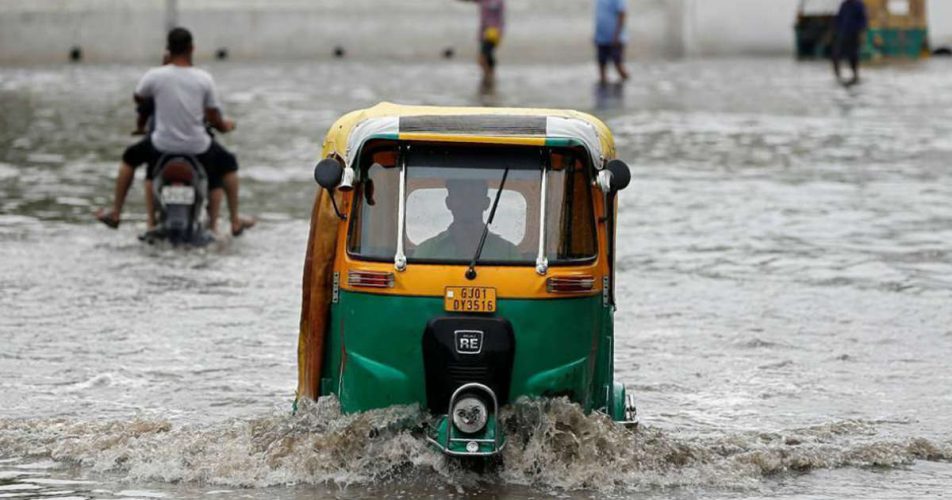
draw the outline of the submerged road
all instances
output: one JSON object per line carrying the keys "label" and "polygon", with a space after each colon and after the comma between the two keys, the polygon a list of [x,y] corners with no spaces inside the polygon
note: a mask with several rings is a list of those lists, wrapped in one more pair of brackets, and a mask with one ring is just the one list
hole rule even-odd
{"label": "submerged road", "polygon": [[128,66],[0,68],[0,493],[107,497],[271,498],[451,495],[577,496],[831,498],[908,498],[947,495],[952,476],[952,169],[952,74],[949,60],[871,69],[864,84],[848,91],[833,84],[827,65],[768,59],[639,63],[624,90],[599,94],[593,86],[594,67],[502,66],[495,104],[578,108],[602,116],[614,131],[621,156],[633,166],[633,185],[621,195],[616,374],[638,398],[643,428],[633,435],[563,404],[519,407],[508,418],[532,428],[516,434],[500,468],[481,477],[461,470],[392,423],[421,417],[401,408],[360,416],[339,416],[331,400],[289,416],[296,381],[295,354],[302,264],[314,185],[311,174],[323,134],[337,115],[384,100],[439,105],[478,104],[475,69],[469,64],[366,65],[357,61],[314,64],[218,64],[210,67],[238,130],[222,140],[240,156],[244,208],[262,220],[247,236],[205,250],[184,252],[141,245],[134,238],[144,222],[139,184],[131,192],[127,220],[115,233],[94,222],[89,214],[108,200],[119,154],[132,140],[132,88],[145,67]]}

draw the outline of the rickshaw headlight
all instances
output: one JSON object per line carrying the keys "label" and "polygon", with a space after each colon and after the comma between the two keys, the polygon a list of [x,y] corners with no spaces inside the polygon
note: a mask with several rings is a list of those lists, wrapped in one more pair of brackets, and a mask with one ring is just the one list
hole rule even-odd
{"label": "rickshaw headlight", "polygon": [[484,428],[488,419],[488,410],[485,404],[478,398],[471,396],[467,396],[458,400],[455,404],[452,410],[452,417],[454,425],[461,431],[465,433],[470,434],[478,432]]}

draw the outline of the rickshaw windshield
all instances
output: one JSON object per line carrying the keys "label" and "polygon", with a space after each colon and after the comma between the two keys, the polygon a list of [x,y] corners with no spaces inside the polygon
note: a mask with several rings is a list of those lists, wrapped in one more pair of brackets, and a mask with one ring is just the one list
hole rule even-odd
{"label": "rickshaw windshield", "polygon": [[[404,155],[406,172],[404,205],[405,215],[402,248],[409,263],[439,263],[468,264],[473,258],[498,193],[498,205],[479,258],[479,264],[533,265],[539,253],[540,224],[545,215],[545,258],[552,263],[590,259],[595,256],[595,231],[588,177],[580,161],[556,160],[539,148],[515,147],[427,147],[413,146]],[[395,154],[390,153],[392,166],[374,160],[366,169],[356,198],[347,249],[352,255],[372,260],[393,260],[398,251],[400,165]],[[543,171],[546,176],[545,214],[541,214]]]}

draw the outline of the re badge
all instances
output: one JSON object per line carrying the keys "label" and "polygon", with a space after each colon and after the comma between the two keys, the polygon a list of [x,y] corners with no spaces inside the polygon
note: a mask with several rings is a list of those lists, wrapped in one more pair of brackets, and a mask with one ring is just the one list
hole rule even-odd
{"label": "re badge", "polygon": [[481,352],[483,337],[483,332],[476,330],[456,330],[455,332],[457,353],[462,354],[477,354]]}

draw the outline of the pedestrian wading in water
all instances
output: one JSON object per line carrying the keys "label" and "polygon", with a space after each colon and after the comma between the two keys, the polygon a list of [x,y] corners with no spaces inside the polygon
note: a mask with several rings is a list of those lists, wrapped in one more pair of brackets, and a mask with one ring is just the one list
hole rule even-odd
{"label": "pedestrian wading in water", "polygon": [[496,63],[495,52],[502,39],[504,26],[505,4],[504,0],[462,0],[478,3],[480,10],[480,23],[478,40],[480,49],[478,60],[483,73],[480,87],[483,92],[491,92],[495,86],[495,73]]}
{"label": "pedestrian wading in water", "polygon": [[595,33],[594,40],[596,47],[596,53],[599,70],[599,83],[603,85],[607,84],[607,62],[612,62],[621,80],[627,80],[629,75],[624,63],[624,51],[628,38],[625,26],[627,7],[627,0],[595,0]]}
{"label": "pedestrian wading in water", "polygon": [[[861,41],[868,26],[868,15],[865,5],[862,0],[844,0],[841,4],[835,19],[835,36],[832,54],[833,69],[837,80],[847,86],[859,84],[859,62],[861,46]],[[840,64],[843,59],[848,60],[852,73],[852,78],[844,81],[841,74]]]}

